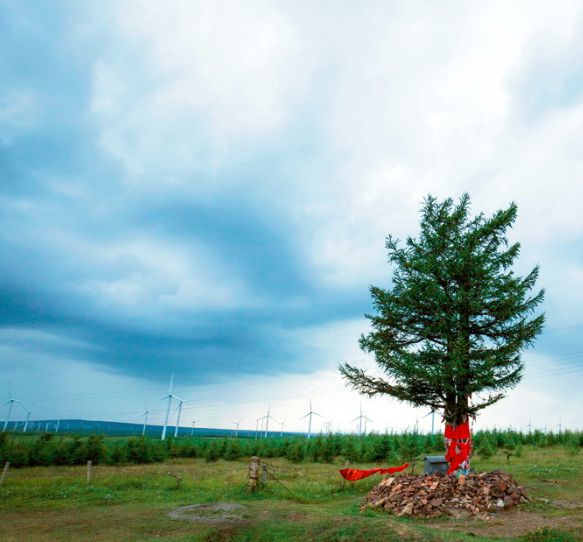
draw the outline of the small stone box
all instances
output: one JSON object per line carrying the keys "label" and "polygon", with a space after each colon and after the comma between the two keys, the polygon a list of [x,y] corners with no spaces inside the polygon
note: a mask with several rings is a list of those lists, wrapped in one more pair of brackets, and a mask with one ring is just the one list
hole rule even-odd
{"label": "small stone box", "polygon": [[426,456],[424,463],[424,470],[425,474],[434,474],[438,473],[446,475],[449,465],[444,456]]}

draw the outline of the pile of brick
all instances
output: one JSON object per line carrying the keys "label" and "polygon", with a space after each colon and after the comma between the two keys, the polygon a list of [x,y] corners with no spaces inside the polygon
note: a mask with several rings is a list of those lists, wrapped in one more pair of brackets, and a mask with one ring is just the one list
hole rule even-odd
{"label": "pile of brick", "polygon": [[368,508],[382,509],[400,516],[431,517],[447,514],[456,517],[477,516],[485,518],[498,511],[528,501],[526,489],[516,483],[510,474],[497,470],[492,472],[474,473],[457,477],[438,475],[406,475],[386,478],[371,490],[362,505],[361,510]]}

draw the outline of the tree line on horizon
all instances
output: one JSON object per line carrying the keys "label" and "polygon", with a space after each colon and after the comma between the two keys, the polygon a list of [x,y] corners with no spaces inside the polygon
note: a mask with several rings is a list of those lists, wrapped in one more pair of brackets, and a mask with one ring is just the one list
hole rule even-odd
{"label": "tree line on horizon", "polygon": [[[392,465],[422,461],[424,455],[441,454],[443,450],[442,436],[438,434],[426,435],[414,433],[392,434],[369,434],[365,436],[334,434],[322,435],[309,439],[302,437],[287,437],[268,439],[220,438],[186,438],[162,440],[147,437],[107,438],[101,435],[77,436],[58,436],[50,433],[29,437],[0,432],[0,464],[10,461],[12,467],[70,465],[81,465],[90,460],[95,464],[110,465],[134,464],[160,462],[173,458],[202,458],[208,461],[245,459],[255,455],[264,458],[285,458],[293,462],[313,462],[328,463],[349,461],[353,463],[382,463]],[[511,430],[486,430],[476,432],[474,436],[474,451],[480,458],[488,459],[501,449],[508,455],[520,456],[525,446],[540,448],[559,445],[565,446],[574,453],[579,453],[583,445],[583,431],[565,431],[558,433],[546,433],[536,430],[530,433],[524,433]]]}

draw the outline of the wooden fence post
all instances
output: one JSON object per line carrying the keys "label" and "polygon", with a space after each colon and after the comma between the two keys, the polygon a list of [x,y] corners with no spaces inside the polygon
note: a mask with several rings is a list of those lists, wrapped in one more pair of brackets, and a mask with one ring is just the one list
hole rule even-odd
{"label": "wooden fence post", "polygon": [[11,462],[7,461],[4,466],[2,474],[0,478],[0,486],[2,486],[8,474],[8,472],[10,467],[10,463]]}
{"label": "wooden fence post", "polygon": [[92,477],[92,462],[93,461],[89,460],[87,462],[87,481],[88,483],[91,481]]}
{"label": "wooden fence post", "polygon": [[261,478],[262,486],[265,486],[267,483],[268,474],[267,471],[267,465],[263,464],[261,465],[262,469],[262,473]]}
{"label": "wooden fence post", "polygon": [[257,491],[258,484],[259,470],[260,458],[257,456],[252,456],[249,471],[249,486],[252,493]]}

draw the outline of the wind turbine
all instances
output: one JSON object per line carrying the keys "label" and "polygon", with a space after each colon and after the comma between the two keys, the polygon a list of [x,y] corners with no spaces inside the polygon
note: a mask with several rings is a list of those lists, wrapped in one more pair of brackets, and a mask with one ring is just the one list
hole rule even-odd
{"label": "wind turbine", "polygon": [[56,426],[55,433],[58,433],[60,425],[60,418],[57,422]]}
{"label": "wind turbine", "polygon": [[194,434],[194,430],[196,422],[196,420],[193,420],[192,423],[191,436],[195,435]]}
{"label": "wind turbine", "polygon": [[432,421],[431,429],[431,433],[433,436],[434,432],[434,428],[435,416],[436,409],[434,408],[432,408],[430,412],[423,416],[424,419],[426,417],[430,415],[432,416],[431,422]]}
{"label": "wind turbine", "polygon": [[147,424],[149,413],[149,411],[146,400],[144,400],[145,410],[145,412],[141,415],[144,416],[144,421],[143,425],[142,436],[145,436],[146,428],[147,428]]}
{"label": "wind turbine", "polygon": [[[3,431],[6,431],[11,417],[12,409],[14,404],[17,403],[28,413],[28,416],[30,416],[30,411],[23,406],[20,400],[14,399],[12,395],[12,389],[10,389],[10,399],[2,407],[8,406],[8,411],[7,416],[4,423]],[[28,417],[27,420],[28,423]]]}
{"label": "wind turbine", "polygon": [[305,419],[303,418],[309,417],[308,433],[307,438],[310,439],[311,437],[312,415],[316,415],[320,417],[322,416],[316,412],[312,410],[312,403],[310,399],[310,409],[308,413],[301,418],[299,419]]}
{"label": "wind turbine", "polygon": [[326,429],[326,433],[328,434],[332,433],[331,432],[332,423],[333,419],[330,419],[330,420],[324,423],[324,425]]}
{"label": "wind turbine", "polygon": [[177,399],[179,399],[177,418],[174,435],[175,439],[177,437],[180,423],[181,412],[183,403],[183,400],[177,397]]}
{"label": "wind turbine", "polygon": [[235,438],[238,438],[238,433],[240,422],[241,421],[236,421],[238,422],[235,422],[236,429],[235,430]]}
{"label": "wind turbine", "polygon": [[366,436],[367,432],[367,423],[369,422],[373,422],[374,420],[369,418],[369,417],[365,415],[364,418],[365,423],[364,426],[364,433]]}
{"label": "wind turbine", "polygon": [[267,438],[269,421],[271,419],[275,421],[277,424],[277,420],[270,415],[270,405],[268,405],[268,408],[267,415],[261,418],[258,419],[261,420],[265,420],[265,425],[264,438]]}
{"label": "wind turbine", "polygon": [[366,420],[366,416],[363,415],[362,410],[362,403],[360,403],[360,412],[359,416],[355,418],[352,422],[354,422],[358,420],[359,424],[359,425],[358,433],[360,437],[362,434],[362,421],[365,420]]}
{"label": "wind turbine", "polygon": [[286,418],[281,422],[280,423],[280,437],[284,436],[283,435],[283,430],[285,426],[285,422],[287,418]]}
{"label": "wind turbine", "polygon": [[25,410],[27,413],[26,420],[23,427],[23,433],[27,432],[27,429],[28,427],[31,414],[31,413],[32,412],[22,405],[21,405]]}
{"label": "wind turbine", "polygon": [[177,400],[182,401],[181,399],[172,393],[173,379],[173,374],[172,372],[170,383],[169,390],[168,394],[164,396],[161,400],[168,400],[165,418],[164,424],[161,436],[161,440],[165,440],[170,412],[172,400],[174,398],[179,399]]}

